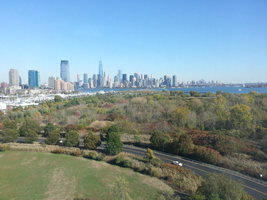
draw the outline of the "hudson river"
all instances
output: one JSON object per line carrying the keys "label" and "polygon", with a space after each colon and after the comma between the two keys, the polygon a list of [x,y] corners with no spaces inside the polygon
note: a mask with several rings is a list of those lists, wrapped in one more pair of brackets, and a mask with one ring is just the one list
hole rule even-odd
{"label": "hudson river", "polygon": [[192,87],[188,88],[147,88],[149,89],[143,88],[115,88],[109,89],[105,88],[99,89],[80,89],[75,91],[89,92],[93,92],[91,93],[102,91],[106,92],[110,92],[115,91],[113,92],[122,91],[128,91],[132,90],[139,91],[161,91],[165,90],[172,91],[183,91],[184,93],[188,93],[191,91],[197,91],[201,93],[206,93],[210,92],[215,93],[218,91],[221,91],[229,93],[234,93],[239,94],[248,93],[252,91],[255,91],[259,93],[267,93],[267,88],[256,88],[258,87],[253,88],[235,87]]}

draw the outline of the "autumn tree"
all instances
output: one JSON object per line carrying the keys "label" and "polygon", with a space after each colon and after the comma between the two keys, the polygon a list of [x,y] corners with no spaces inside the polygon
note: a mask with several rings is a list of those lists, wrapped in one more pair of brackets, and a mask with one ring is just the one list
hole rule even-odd
{"label": "autumn tree", "polygon": [[98,147],[101,143],[100,137],[96,135],[93,135],[92,132],[89,132],[87,136],[85,137],[84,142],[84,147],[87,149],[89,149],[93,150],[97,148],[97,145]]}
{"label": "autumn tree", "polygon": [[184,125],[186,121],[188,118],[189,111],[187,107],[179,107],[175,109],[171,114],[170,118],[173,123],[179,126]]}
{"label": "autumn tree", "polygon": [[194,146],[193,142],[191,138],[188,134],[184,134],[180,135],[179,139],[174,140],[171,146],[171,152],[175,154],[184,155],[190,155],[192,153]]}
{"label": "autumn tree", "polygon": [[253,115],[251,113],[251,108],[249,106],[241,104],[242,105],[236,105],[231,108],[230,113],[230,121],[232,128],[237,129],[241,129],[248,128],[252,121]]}

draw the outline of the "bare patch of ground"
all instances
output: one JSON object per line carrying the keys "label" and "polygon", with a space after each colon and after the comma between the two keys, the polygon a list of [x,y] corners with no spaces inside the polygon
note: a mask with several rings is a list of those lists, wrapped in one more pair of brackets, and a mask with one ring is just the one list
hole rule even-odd
{"label": "bare patch of ground", "polygon": [[46,194],[47,197],[46,200],[52,200],[69,199],[73,199],[76,189],[77,181],[75,177],[74,176],[70,178],[66,176],[66,175],[63,168],[57,168],[53,170],[53,173],[51,177],[50,183],[48,184],[48,188]]}
{"label": "bare patch of ground", "polygon": [[94,129],[99,130],[104,127],[110,124],[111,124],[111,122],[105,121],[99,121],[98,120],[94,121],[94,122],[90,124],[89,128],[93,128]]}
{"label": "bare patch of ground", "polygon": [[143,183],[148,185],[149,186],[156,188],[162,191],[172,191],[172,188],[163,182],[156,178],[146,177],[148,176],[141,175],[142,177],[142,181]]}

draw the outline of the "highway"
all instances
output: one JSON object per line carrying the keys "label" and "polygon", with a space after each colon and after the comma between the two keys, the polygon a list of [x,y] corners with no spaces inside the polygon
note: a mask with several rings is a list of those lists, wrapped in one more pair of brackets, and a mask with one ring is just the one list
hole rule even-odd
{"label": "highway", "polygon": [[[197,161],[190,160],[182,157],[169,154],[157,151],[153,151],[155,156],[159,158],[163,161],[167,163],[177,160],[183,164],[183,167],[191,170],[197,174],[202,176],[206,174],[211,172],[218,173],[223,173],[231,177],[236,180],[240,180],[245,191],[249,193],[252,196],[258,199],[267,198],[267,183],[264,181],[253,178],[234,171],[222,168],[204,163]],[[144,156],[146,151],[146,149],[144,148],[136,147],[129,145],[124,145],[123,150],[124,152],[134,154],[140,156]]]}
{"label": "highway", "polygon": [[[170,154],[153,150],[154,154],[164,162],[169,163],[173,161],[177,160],[183,164],[183,167],[191,170],[198,175],[202,176],[206,174],[211,172],[218,173],[223,173],[231,177],[236,180],[241,181],[241,183],[244,188],[244,190],[252,196],[258,199],[267,198],[267,182],[265,181],[250,177],[234,171],[223,168],[193,160]],[[123,148],[123,152],[132,154],[144,157],[146,150],[146,148],[137,147],[130,145],[124,145]],[[45,141],[45,138],[40,138],[36,141],[40,143]],[[24,142],[24,138],[20,137],[16,142]],[[102,144],[102,145],[97,148],[101,149],[105,148],[105,144]],[[80,147],[83,147],[83,142],[81,139]]]}

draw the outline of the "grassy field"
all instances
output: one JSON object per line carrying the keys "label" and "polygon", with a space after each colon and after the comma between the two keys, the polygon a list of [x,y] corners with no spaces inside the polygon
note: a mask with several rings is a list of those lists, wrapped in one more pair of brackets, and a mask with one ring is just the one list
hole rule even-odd
{"label": "grassy field", "polygon": [[142,175],[131,170],[110,165],[104,162],[100,162],[86,159],[84,158],[65,155],[60,155],[47,153],[31,152],[0,152],[0,199],[53,199],[75,199],[75,198],[95,200],[100,199],[112,199],[111,194],[112,188],[117,177],[124,177],[129,183],[130,192],[129,193],[133,199],[157,199],[157,196],[160,191],[172,190],[165,184],[158,179]]}

